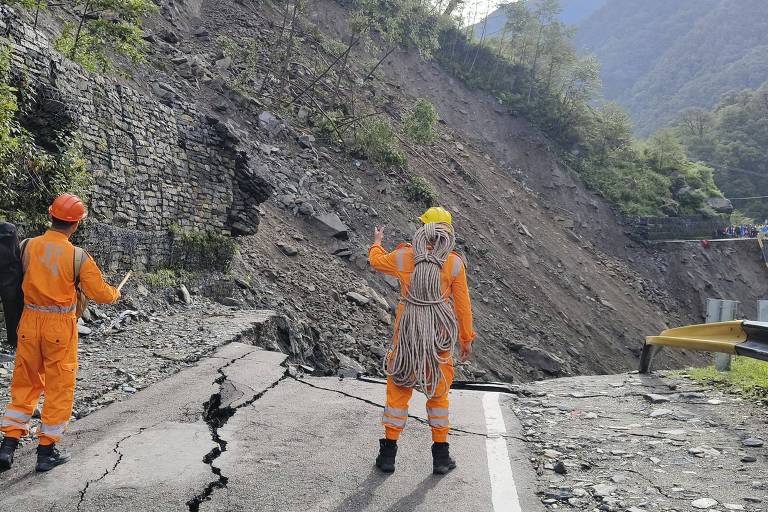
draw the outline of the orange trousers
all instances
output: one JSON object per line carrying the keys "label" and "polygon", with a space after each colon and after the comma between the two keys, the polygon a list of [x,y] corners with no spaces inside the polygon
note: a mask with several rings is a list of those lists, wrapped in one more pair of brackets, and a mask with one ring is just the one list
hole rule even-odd
{"label": "orange trousers", "polygon": [[78,362],[77,358],[78,340],[77,322],[74,314],[42,312],[25,309],[18,330],[18,346],[11,388],[11,402],[3,415],[0,429],[6,437],[19,439],[29,432],[29,423],[42,393],[46,393],[41,418],[42,424],[38,437],[41,445],[49,445],[60,441],[69,421],[72,411]]}
{"label": "orange trousers", "polygon": [[[447,442],[448,435],[450,430],[449,415],[449,391],[454,378],[454,370],[453,361],[439,365],[444,378],[440,382],[434,396],[426,401],[428,421],[432,431],[432,442]],[[390,376],[387,378],[386,403],[382,419],[385,430],[385,438],[392,440],[398,440],[407,423],[409,403],[413,393],[413,388],[403,387],[396,385]]]}

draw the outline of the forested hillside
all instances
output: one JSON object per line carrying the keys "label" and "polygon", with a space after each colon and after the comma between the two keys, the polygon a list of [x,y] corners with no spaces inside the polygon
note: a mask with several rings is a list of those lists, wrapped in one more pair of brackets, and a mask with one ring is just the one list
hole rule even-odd
{"label": "forested hillside", "polygon": [[701,108],[688,108],[680,116],[675,124],[681,140],[685,143],[692,158],[709,162],[716,170],[716,180],[721,190],[730,198],[757,197],[757,199],[736,199],[733,204],[742,212],[758,221],[768,218],[768,210],[765,199],[759,197],[768,195],[768,81],[757,90],[734,91],[725,94],[717,106],[711,112]]}
{"label": "forested hillside", "polygon": [[622,104],[631,113],[638,134],[647,135],[671,122],[680,111],[688,107],[698,106],[710,109],[718,103],[720,96],[728,91],[759,87],[768,75],[768,2],[761,0],[645,0],[640,8],[634,0],[612,0],[580,24],[575,41],[580,51],[596,55],[602,65],[601,76],[606,97]]}
{"label": "forested hillside", "polygon": [[676,216],[714,213],[708,201],[721,195],[713,180],[713,169],[700,163],[689,161],[685,149],[673,130],[660,130],[646,140],[633,139],[633,121],[620,105],[603,101],[599,76],[601,63],[593,57],[580,55],[574,43],[576,29],[563,22],[563,5],[557,0],[519,0],[501,7],[506,22],[498,35],[485,29],[477,42],[468,41],[459,31],[448,31],[441,37],[441,51],[436,55],[444,66],[471,86],[492,91],[500,103],[533,122],[557,144],[563,160],[579,173],[586,184],[612,202],[625,214],[631,216]]}

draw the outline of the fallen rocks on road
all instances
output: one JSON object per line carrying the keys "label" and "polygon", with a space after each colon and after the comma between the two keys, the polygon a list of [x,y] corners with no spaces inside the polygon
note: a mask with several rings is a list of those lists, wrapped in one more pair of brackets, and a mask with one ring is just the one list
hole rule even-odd
{"label": "fallen rocks on road", "polygon": [[667,395],[649,393],[642,396],[652,404],[666,403],[671,401],[671,397]]}
{"label": "fallen rocks on road", "polygon": [[[631,375],[578,377],[543,381],[523,386],[511,405],[522,425],[521,434],[535,455],[530,460],[539,477],[537,488],[541,502],[549,509],[590,512],[686,512],[696,510],[760,510],[753,505],[768,498],[768,484],[763,479],[768,472],[768,459],[762,453],[762,439],[752,435],[739,440],[733,431],[755,432],[764,427],[763,404],[734,399],[718,389],[702,392],[700,385],[682,377],[666,378]],[[653,407],[654,402],[665,403],[664,408]]]}

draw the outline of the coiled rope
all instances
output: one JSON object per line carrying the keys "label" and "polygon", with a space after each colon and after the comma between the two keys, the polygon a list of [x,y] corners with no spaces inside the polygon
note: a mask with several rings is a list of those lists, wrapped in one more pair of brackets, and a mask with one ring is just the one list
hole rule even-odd
{"label": "coiled rope", "polygon": [[402,300],[405,305],[395,330],[398,334],[397,339],[384,362],[384,370],[398,386],[414,388],[424,393],[429,399],[435,395],[441,380],[446,379],[440,370],[440,364],[449,362],[458,336],[458,325],[450,295],[443,295],[441,287],[441,270],[455,246],[455,237],[452,227],[446,223],[428,223],[414,233],[413,244],[415,268],[406,296]]}

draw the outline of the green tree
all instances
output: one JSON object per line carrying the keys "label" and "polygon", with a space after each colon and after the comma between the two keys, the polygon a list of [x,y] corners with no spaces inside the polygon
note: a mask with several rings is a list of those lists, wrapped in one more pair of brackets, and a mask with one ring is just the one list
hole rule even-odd
{"label": "green tree", "polygon": [[562,10],[559,0],[540,0],[535,6],[533,11],[534,33],[535,31],[534,39],[532,59],[530,66],[530,80],[527,98],[527,102],[530,104],[540,61],[544,48],[545,36],[547,31],[551,30],[553,24],[560,22],[555,21]]}
{"label": "green tree", "polygon": [[628,113],[616,103],[607,103],[597,110],[591,132],[586,136],[594,159],[601,165],[606,163],[609,158],[616,156],[623,157],[623,152],[632,146],[633,141],[632,132],[632,123]]}
{"label": "green tree", "polygon": [[[711,112],[698,108],[687,109],[680,113],[674,127],[687,148],[690,158],[700,160],[715,169],[715,181],[727,197],[748,197],[768,195],[768,82],[756,90],[730,91],[722,96],[718,105]],[[735,205],[747,215],[760,219],[768,218],[768,203],[761,199],[751,200],[739,200]]]}
{"label": "green tree", "polygon": [[404,168],[407,163],[407,157],[400,147],[396,134],[390,123],[385,119],[378,117],[371,117],[362,121],[360,126],[356,133],[356,151],[370,159],[385,166],[399,168]]}
{"label": "green tree", "polygon": [[437,137],[437,132],[435,128],[438,118],[438,114],[436,109],[430,101],[424,98],[419,98],[415,103],[413,108],[404,119],[404,126],[406,134],[419,144],[431,144]]}
{"label": "green tree", "polygon": [[678,168],[687,161],[686,150],[672,129],[664,129],[658,131],[648,139],[646,146],[646,152],[649,161],[657,171],[669,171]]}
{"label": "green tree", "polygon": [[141,26],[143,18],[157,11],[157,6],[150,0],[83,0],[76,9],[77,21],[66,23],[60,37],[56,42],[56,48],[72,60],[79,63],[91,71],[106,71],[112,67],[111,52],[125,56],[135,63],[141,63],[146,55],[147,46]]}

